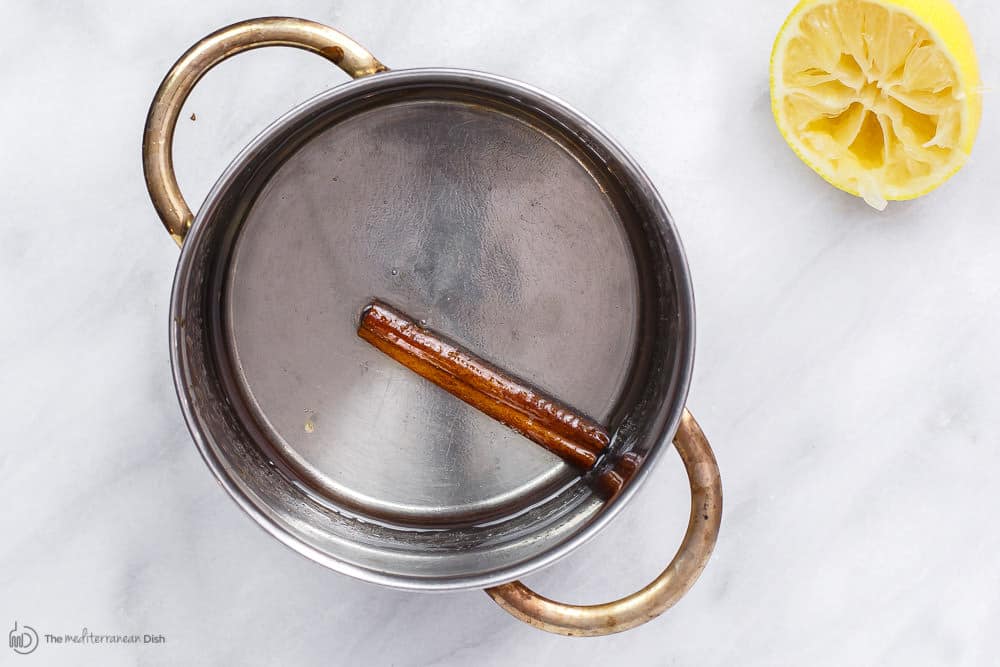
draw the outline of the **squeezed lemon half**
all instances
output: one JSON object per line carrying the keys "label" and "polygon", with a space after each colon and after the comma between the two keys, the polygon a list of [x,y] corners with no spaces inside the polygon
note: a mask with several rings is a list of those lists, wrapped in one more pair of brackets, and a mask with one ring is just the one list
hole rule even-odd
{"label": "squeezed lemon half", "polygon": [[865,199],[872,207],[883,210],[888,200],[908,200],[933,190],[960,169],[971,152],[981,116],[980,80],[971,38],[962,17],[948,0],[802,0],[792,11],[778,35],[771,55],[770,82],[772,108],[780,133],[803,161],[834,186]]}

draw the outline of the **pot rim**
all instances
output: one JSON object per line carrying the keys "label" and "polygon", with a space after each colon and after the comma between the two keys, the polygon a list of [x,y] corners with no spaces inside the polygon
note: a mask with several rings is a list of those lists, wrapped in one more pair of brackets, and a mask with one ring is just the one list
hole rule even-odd
{"label": "pot rim", "polygon": [[[674,220],[649,177],[623,147],[586,116],[561,99],[538,88],[510,78],[474,70],[435,67],[391,70],[343,83],[318,94],[287,111],[261,131],[234,157],[202,202],[182,246],[174,278],[170,302],[170,358],[174,385],[187,428],[206,464],[232,499],[264,530],[294,551],[332,570],[366,581],[398,589],[424,591],[451,591],[485,588],[513,581],[554,563],[594,537],[621,511],[643,485],[678,430],[690,386],[695,349],[695,305],[688,264]],[[625,167],[624,175],[657,214],[657,224],[665,226],[664,235],[673,241],[667,247],[676,290],[679,326],[678,363],[675,369],[677,389],[670,406],[666,400],[657,412],[668,413],[642,465],[620,494],[583,527],[545,551],[517,563],[477,574],[454,577],[424,577],[386,572],[345,561],[300,540],[275,521],[264,508],[255,503],[232,478],[200,428],[189,394],[185,392],[178,317],[184,310],[185,286],[199,240],[212,209],[250,162],[284,127],[318,111],[333,101],[364,94],[387,83],[416,83],[430,79],[474,86],[482,82],[510,91],[514,105],[528,106],[522,97],[540,99],[560,109],[577,127],[587,140],[599,143]]]}

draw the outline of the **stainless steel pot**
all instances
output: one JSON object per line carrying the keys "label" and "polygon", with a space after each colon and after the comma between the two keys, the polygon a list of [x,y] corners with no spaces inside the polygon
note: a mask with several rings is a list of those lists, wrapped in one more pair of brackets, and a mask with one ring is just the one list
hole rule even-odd
{"label": "stainless steel pot", "polygon": [[[639,625],[670,607],[693,584],[711,554],[721,522],[721,486],[714,457],[699,427],[684,407],[693,362],[694,310],[688,270],[676,229],[653,186],[624,150],[570,106],[539,90],[498,76],[454,69],[389,70],[358,44],[332,28],[300,19],[264,18],[231,25],[201,40],[174,65],[157,92],[147,119],[143,148],[145,177],[156,211],[181,249],[171,300],[170,350],[178,396],[189,429],[206,462],[228,493],[268,532],[303,555],[340,572],[383,585],[420,590],[484,588],[504,609],[536,627],[569,635],[603,635]],[[194,217],[179,191],[170,154],[174,127],[188,93],[207,70],[236,53],[270,44],[300,47],[329,59],[355,79],[299,105],[262,132],[231,163]],[[359,313],[372,298],[381,298],[605,426],[612,440],[591,470],[580,471],[390,359],[355,336]],[[692,510],[685,541],[667,569],[646,588],[621,600],[597,606],[566,605],[546,599],[514,580],[569,553],[608,523],[635,492],[672,439],[684,462],[691,482]]]}

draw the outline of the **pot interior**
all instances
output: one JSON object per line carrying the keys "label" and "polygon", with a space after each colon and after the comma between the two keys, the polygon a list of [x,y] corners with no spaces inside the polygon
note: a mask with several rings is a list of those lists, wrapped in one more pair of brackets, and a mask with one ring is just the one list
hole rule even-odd
{"label": "pot interior", "polygon": [[[294,548],[336,569],[382,583],[413,588],[460,588],[501,583],[541,566],[577,544],[611,517],[673,435],[686,393],[693,343],[690,292],[684,262],[670,218],[646,178],[616,146],[581,117],[547,95],[497,77],[449,70],[411,70],[377,75],[330,91],[292,111],[262,134],[240,155],[212,191],[185,242],[174,290],[172,338],[176,380],[190,428],[207,461],[227,489],[263,526]],[[374,298],[384,301],[603,424],[614,434],[609,452],[594,471],[582,475],[549,453],[396,363],[356,336],[359,313]],[[638,464],[622,491],[610,497],[596,481],[624,457]]]}

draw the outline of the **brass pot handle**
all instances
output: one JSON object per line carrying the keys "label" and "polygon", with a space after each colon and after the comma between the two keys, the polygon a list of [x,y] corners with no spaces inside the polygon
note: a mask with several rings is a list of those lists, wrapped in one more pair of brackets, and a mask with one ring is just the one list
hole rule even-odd
{"label": "brass pot handle", "polygon": [[388,69],[358,43],[335,29],[312,21],[283,17],[270,17],[243,21],[218,30],[196,43],[174,64],[156,92],[147,117],[143,139],[143,165],[146,184],[155,209],[171,236],[180,246],[193,220],[193,216],[179,189],[173,167],[172,144],[175,126],[184,102],[201,77],[218,63],[241,52],[265,46],[291,46],[316,53],[337,65],[354,79]]}
{"label": "brass pot handle", "polygon": [[611,602],[595,605],[573,605],[556,602],[534,592],[519,581],[501,585],[485,590],[496,603],[519,620],[546,631],[569,636],[600,636],[625,631],[653,619],[674,605],[695,582],[704,568],[714,548],[721,523],[722,491],[719,470],[712,450],[704,434],[692,415],[685,409],[674,443],[687,471],[692,495],[691,513],[685,537],[678,551],[666,569],[652,582],[640,591]]}

